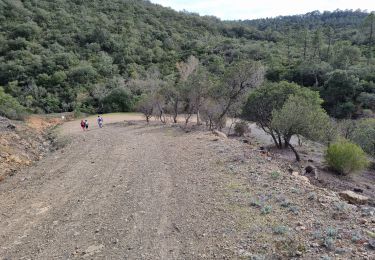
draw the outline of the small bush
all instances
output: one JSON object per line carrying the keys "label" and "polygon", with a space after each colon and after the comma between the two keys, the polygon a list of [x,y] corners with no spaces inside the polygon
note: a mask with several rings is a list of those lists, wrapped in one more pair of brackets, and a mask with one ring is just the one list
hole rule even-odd
{"label": "small bush", "polygon": [[275,180],[279,178],[280,177],[280,173],[276,171],[271,173],[271,178]]}
{"label": "small bush", "polygon": [[366,168],[369,164],[366,154],[359,146],[346,140],[342,140],[329,146],[326,152],[325,159],[328,165],[334,170],[341,174],[346,175],[351,173],[358,172]]}
{"label": "small bush", "polygon": [[80,118],[82,115],[82,113],[80,109],[79,108],[75,108],[77,109],[74,109],[73,114],[74,118]]}
{"label": "small bush", "polygon": [[365,119],[357,121],[357,124],[355,128],[352,132],[350,138],[350,140],[357,144],[366,152],[370,155],[374,157],[375,157],[375,119]]}
{"label": "small bush", "polygon": [[249,132],[250,130],[247,122],[243,121],[235,123],[234,127],[234,131],[237,136],[243,136],[244,134]]}
{"label": "small bush", "polygon": [[363,241],[363,237],[360,232],[356,231],[357,232],[352,233],[352,235],[351,239],[353,243],[357,243],[361,241],[362,239]]}
{"label": "small bush", "polygon": [[301,209],[297,206],[290,206],[289,211],[296,215],[298,215],[300,210]]}
{"label": "small bush", "polygon": [[18,120],[23,119],[26,114],[26,110],[15,98],[8,94],[4,92],[3,88],[1,86],[0,89],[0,116],[2,116],[6,117],[10,119],[14,119]]}
{"label": "small bush", "polygon": [[336,238],[336,237],[338,234],[337,230],[335,228],[329,227],[328,227],[326,232],[327,236],[334,238]]}
{"label": "small bush", "polygon": [[331,237],[326,237],[323,242],[323,245],[329,250],[333,250],[335,247],[335,240]]}
{"label": "small bush", "polygon": [[264,206],[261,211],[261,214],[264,215],[270,214],[272,211],[272,207],[267,205],[268,206]]}
{"label": "small bush", "polygon": [[278,226],[274,228],[273,231],[275,234],[281,235],[286,234],[289,230],[289,228],[285,226]]}

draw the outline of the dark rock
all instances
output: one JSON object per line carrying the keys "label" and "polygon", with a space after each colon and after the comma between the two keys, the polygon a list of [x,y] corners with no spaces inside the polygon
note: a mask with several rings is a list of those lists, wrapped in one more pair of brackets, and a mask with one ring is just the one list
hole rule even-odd
{"label": "dark rock", "polygon": [[12,124],[8,124],[7,127],[7,129],[14,130],[16,129],[16,126]]}
{"label": "dark rock", "polygon": [[353,191],[359,193],[363,193],[363,189],[358,188],[354,188]]}
{"label": "dark rock", "polygon": [[309,165],[305,167],[305,172],[308,174],[315,174],[316,172],[316,168],[314,166],[310,165]]}
{"label": "dark rock", "polygon": [[375,250],[375,239],[370,239],[368,243],[369,243],[369,247],[374,250]]}

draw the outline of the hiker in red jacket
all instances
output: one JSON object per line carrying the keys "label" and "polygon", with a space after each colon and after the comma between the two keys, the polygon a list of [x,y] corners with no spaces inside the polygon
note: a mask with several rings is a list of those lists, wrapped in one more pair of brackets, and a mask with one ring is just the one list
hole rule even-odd
{"label": "hiker in red jacket", "polygon": [[82,119],[80,124],[83,131],[85,131],[86,124],[84,120],[83,121]]}

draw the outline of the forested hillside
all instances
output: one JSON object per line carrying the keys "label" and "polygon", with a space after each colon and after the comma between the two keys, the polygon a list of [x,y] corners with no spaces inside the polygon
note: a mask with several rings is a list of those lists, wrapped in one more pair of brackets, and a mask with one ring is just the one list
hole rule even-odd
{"label": "forested hillside", "polygon": [[0,84],[8,95],[2,94],[4,99],[14,98],[31,112],[55,112],[79,110],[87,112],[131,110],[144,89],[131,87],[136,80],[157,79],[172,87],[178,81],[179,73],[176,64],[186,60],[192,55],[198,58],[212,84],[223,85],[228,67],[239,61],[260,60],[266,68],[266,78],[270,81],[290,81],[319,90],[325,102],[324,107],[333,116],[341,118],[361,115],[375,109],[374,24],[375,16],[359,11],[313,12],[305,15],[235,22],[223,22],[214,17],[201,17],[195,14],[174,11],[145,1],[122,0],[0,0]]}

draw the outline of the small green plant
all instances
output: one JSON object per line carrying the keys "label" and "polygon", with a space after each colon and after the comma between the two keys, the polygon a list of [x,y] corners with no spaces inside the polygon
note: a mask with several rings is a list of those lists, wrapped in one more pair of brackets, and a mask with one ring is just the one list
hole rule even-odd
{"label": "small green plant", "polygon": [[339,212],[343,212],[347,211],[348,208],[346,203],[344,202],[336,202],[335,201],[334,206],[333,208],[337,211]]}
{"label": "small green plant", "polygon": [[285,226],[278,226],[274,228],[273,231],[275,234],[281,235],[286,234],[289,230],[289,228]]}
{"label": "small green plant", "polygon": [[316,239],[321,239],[322,237],[322,233],[319,231],[314,231],[312,234],[313,238]]}
{"label": "small green plant", "polygon": [[323,245],[329,250],[333,250],[335,246],[335,241],[331,236],[330,238],[329,236],[325,238],[323,242]]}
{"label": "small green plant", "polygon": [[315,200],[317,200],[317,194],[314,192],[312,192],[308,194],[308,199],[312,201]]}
{"label": "small green plant", "polygon": [[351,173],[358,172],[366,168],[369,164],[369,162],[366,153],[357,145],[346,140],[342,140],[329,146],[327,150],[325,155],[325,159],[328,165],[334,170],[341,174],[346,175]]}
{"label": "small green plant", "polygon": [[276,171],[275,171],[271,173],[271,178],[275,180],[279,178],[280,177],[280,173]]}
{"label": "small green plant", "polygon": [[299,194],[300,193],[300,189],[293,187],[292,189],[291,187],[291,192],[295,194]]}
{"label": "small green plant", "polygon": [[267,205],[263,207],[261,211],[261,214],[264,215],[270,214],[272,211],[272,206]]}
{"label": "small green plant", "polygon": [[282,205],[280,206],[286,208],[290,207],[291,203],[289,200],[285,199],[286,200],[282,201],[280,205]]}
{"label": "small green plant", "polygon": [[289,211],[296,215],[298,215],[300,210],[298,206],[290,206],[289,209]]}
{"label": "small green plant", "polygon": [[256,207],[260,208],[262,205],[260,201],[258,200],[252,199],[250,202],[250,206],[255,207]]}
{"label": "small green plant", "polygon": [[361,234],[359,233],[361,232],[356,231],[358,232],[355,232],[352,234],[352,238],[351,239],[353,243],[356,243],[362,240],[363,238]]}
{"label": "small green plant", "polygon": [[336,229],[331,227],[329,227],[326,232],[327,236],[334,238],[338,235],[336,234],[338,234]]}

